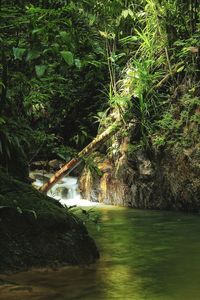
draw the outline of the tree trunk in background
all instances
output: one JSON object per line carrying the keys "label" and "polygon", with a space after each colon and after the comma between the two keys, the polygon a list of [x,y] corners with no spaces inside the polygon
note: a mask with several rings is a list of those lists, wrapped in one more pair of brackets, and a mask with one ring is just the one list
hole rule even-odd
{"label": "tree trunk in background", "polygon": [[77,158],[75,158],[66,163],[63,167],[52,176],[48,182],[43,185],[40,189],[41,192],[47,193],[49,189],[67,174],[73,169],[77,167],[82,159],[82,158],[86,157],[90,154],[100,146],[113,135],[114,135],[119,128],[121,124],[115,125],[117,124],[114,124],[108,128],[102,133],[99,135],[89,144],[80,152],[78,153]]}

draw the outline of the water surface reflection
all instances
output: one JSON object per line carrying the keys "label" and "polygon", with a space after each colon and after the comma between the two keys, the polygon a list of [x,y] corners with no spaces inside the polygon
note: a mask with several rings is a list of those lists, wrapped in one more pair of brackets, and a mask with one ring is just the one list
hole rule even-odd
{"label": "water surface reflection", "polygon": [[101,253],[101,259],[97,264],[86,267],[66,267],[55,270],[37,270],[6,276],[7,280],[19,284],[15,285],[10,284],[0,287],[0,299],[7,300],[33,300],[65,300],[69,299],[104,300],[120,299],[135,300],[200,300],[200,294],[200,221],[199,216],[188,215],[176,213],[148,211],[109,207],[96,208],[101,212],[101,228],[99,232],[93,227],[89,228],[97,243]]}

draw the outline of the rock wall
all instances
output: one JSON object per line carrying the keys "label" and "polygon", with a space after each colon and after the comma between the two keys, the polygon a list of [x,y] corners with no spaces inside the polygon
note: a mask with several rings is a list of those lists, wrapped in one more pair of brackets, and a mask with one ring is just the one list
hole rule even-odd
{"label": "rock wall", "polygon": [[[80,189],[84,198],[108,204],[126,206],[137,208],[161,209],[172,210],[179,210],[195,212],[200,211],[200,143],[194,147],[175,154],[169,149],[157,151],[152,149],[148,151],[137,150],[130,153],[129,148],[130,142],[130,138],[126,137],[119,141],[117,147],[118,151],[112,155],[96,153],[94,161],[102,172],[101,176],[94,174],[86,167],[80,179]],[[117,146],[112,145],[112,149]]]}

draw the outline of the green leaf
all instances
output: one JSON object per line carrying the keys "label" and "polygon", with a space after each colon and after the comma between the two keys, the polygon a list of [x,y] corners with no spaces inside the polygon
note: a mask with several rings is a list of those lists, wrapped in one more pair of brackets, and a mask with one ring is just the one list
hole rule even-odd
{"label": "green leaf", "polygon": [[184,65],[182,66],[177,69],[177,73],[178,73],[184,70],[185,66]]}
{"label": "green leaf", "polygon": [[129,14],[129,10],[123,10],[121,14],[125,19],[127,18]]}
{"label": "green leaf", "polygon": [[105,38],[109,38],[109,34],[107,32],[99,31],[100,35]]}
{"label": "green leaf", "polygon": [[4,88],[5,88],[5,86],[1,80],[0,82],[0,86]]}
{"label": "green leaf", "polygon": [[79,60],[81,59],[76,59],[74,60],[75,66],[79,69],[81,69],[82,65],[81,61]]}
{"label": "green leaf", "polygon": [[125,45],[131,43],[129,44],[133,43],[133,44],[138,41],[138,36],[126,36],[128,37],[121,38],[119,41],[120,43]]}
{"label": "green leaf", "polygon": [[4,119],[5,118],[0,117],[0,125],[5,124],[6,123]]}
{"label": "green leaf", "polygon": [[91,14],[88,14],[89,24],[91,26],[95,23],[96,19],[96,16]]}
{"label": "green leaf", "polygon": [[42,32],[43,28],[36,28],[38,29],[34,29],[32,32],[32,34],[34,34]]}
{"label": "green leaf", "polygon": [[33,214],[34,218],[37,219],[37,215],[35,211],[36,210],[27,209],[25,210]]}
{"label": "green leaf", "polygon": [[29,50],[26,58],[26,61],[30,61],[35,59],[39,57],[41,53],[37,50],[33,49],[31,50]]}
{"label": "green leaf", "polygon": [[134,15],[134,14],[132,10],[130,9],[128,9],[129,14],[133,19]]}
{"label": "green leaf", "polygon": [[47,66],[45,65],[36,65],[35,68],[36,74],[38,77],[42,77],[44,74],[47,68]]}
{"label": "green leaf", "polygon": [[21,214],[23,213],[22,209],[18,206],[17,208],[16,206],[17,211]]}
{"label": "green leaf", "polygon": [[13,52],[15,60],[16,59],[22,60],[22,58],[26,50],[25,48],[17,48],[13,47]]}
{"label": "green leaf", "polygon": [[70,37],[69,33],[68,33],[65,31],[60,31],[59,34],[63,41],[67,43],[71,42],[70,41]]}
{"label": "green leaf", "polygon": [[58,156],[65,161],[66,161],[66,159],[64,155],[60,153],[57,153]]}
{"label": "green leaf", "polygon": [[72,52],[68,51],[62,51],[60,52],[62,56],[66,63],[70,66],[72,66],[74,62],[74,57]]}

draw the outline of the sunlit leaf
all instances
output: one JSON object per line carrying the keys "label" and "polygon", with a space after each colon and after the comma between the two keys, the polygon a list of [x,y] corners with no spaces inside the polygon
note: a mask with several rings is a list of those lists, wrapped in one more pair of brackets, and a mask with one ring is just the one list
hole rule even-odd
{"label": "sunlit leaf", "polygon": [[75,59],[74,62],[76,67],[80,69],[82,66],[80,59]]}
{"label": "sunlit leaf", "polygon": [[125,18],[127,18],[129,14],[129,11],[127,10],[123,10],[122,12],[122,16]]}
{"label": "sunlit leaf", "polygon": [[107,32],[99,31],[100,35],[105,38],[109,38],[109,34]]}
{"label": "sunlit leaf", "polygon": [[185,66],[182,66],[177,69],[177,73],[178,73],[184,70]]}
{"label": "sunlit leaf", "polygon": [[34,34],[42,32],[43,28],[36,28],[38,29],[34,29],[32,32],[32,34]]}
{"label": "sunlit leaf", "polygon": [[72,66],[74,62],[74,57],[72,52],[68,51],[62,51],[60,52],[62,56],[66,63],[70,66]]}

